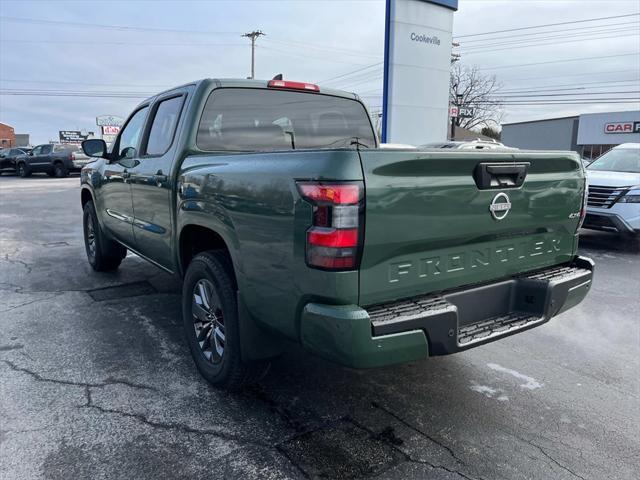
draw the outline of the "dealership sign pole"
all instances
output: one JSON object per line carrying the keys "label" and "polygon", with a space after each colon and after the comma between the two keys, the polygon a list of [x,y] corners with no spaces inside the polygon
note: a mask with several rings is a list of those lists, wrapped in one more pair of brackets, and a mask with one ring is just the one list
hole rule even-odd
{"label": "dealership sign pole", "polygon": [[386,0],[382,136],[382,142],[389,142],[416,144],[446,140],[447,133],[453,14],[458,8],[458,0]]}

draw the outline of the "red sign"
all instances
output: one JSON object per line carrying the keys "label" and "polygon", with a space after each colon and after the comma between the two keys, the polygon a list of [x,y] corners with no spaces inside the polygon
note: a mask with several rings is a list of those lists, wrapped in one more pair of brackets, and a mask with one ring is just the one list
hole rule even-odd
{"label": "red sign", "polygon": [[116,135],[120,132],[120,127],[116,126],[102,126],[102,131],[103,135]]}
{"label": "red sign", "polygon": [[450,109],[450,117],[457,118],[459,113],[459,108],[456,106],[451,106]]}
{"label": "red sign", "polygon": [[604,132],[608,134],[634,133],[640,133],[640,122],[616,122],[614,123],[609,123],[605,124],[604,128]]}

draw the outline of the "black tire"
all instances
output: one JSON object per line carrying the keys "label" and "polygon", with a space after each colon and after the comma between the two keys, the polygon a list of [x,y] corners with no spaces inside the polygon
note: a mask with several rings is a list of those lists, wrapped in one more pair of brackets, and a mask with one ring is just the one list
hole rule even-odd
{"label": "black tire", "polygon": [[30,176],[31,176],[31,171],[27,165],[23,162],[19,162],[16,168],[16,173],[22,178],[26,178]]}
{"label": "black tire", "polygon": [[89,263],[95,271],[112,271],[117,269],[126,256],[127,252],[126,248],[114,241],[107,238],[102,231],[98,221],[94,206],[92,201],[88,201],[85,205],[83,211],[83,228],[85,247]]}
{"label": "black tire", "polygon": [[[266,371],[269,363],[261,362],[246,363],[242,361],[239,329],[236,290],[231,263],[225,251],[208,251],[196,255],[189,265],[184,279],[182,297],[183,325],[188,344],[195,363],[202,376],[215,387],[230,390],[236,390],[259,379]],[[196,293],[203,284],[211,287],[210,292],[205,295],[199,295],[203,306],[208,303],[210,307],[199,310],[200,314],[206,313],[211,325],[208,329],[197,316]],[[198,340],[197,326],[200,326],[201,341]],[[224,353],[214,352],[220,345]],[[208,302],[202,300],[206,295],[210,296]],[[221,330],[222,338],[215,334]]]}
{"label": "black tire", "polygon": [[58,162],[53,165],[53,175],[57,178],[66,178],[68,175],[68,171],[66,167],[63,163]]}

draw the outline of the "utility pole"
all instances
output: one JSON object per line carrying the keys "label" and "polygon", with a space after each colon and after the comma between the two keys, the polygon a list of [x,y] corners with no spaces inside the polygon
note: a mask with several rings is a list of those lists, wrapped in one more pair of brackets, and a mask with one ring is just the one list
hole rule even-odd
{"label": "utility pole", "polygon": [[251,72],[250,79],[254,79],[255,75],[255,45],[257,37],[267,35],[260,30],[255,30],[248,33],[243,34],[242,37],[246,37],[251,39]]}

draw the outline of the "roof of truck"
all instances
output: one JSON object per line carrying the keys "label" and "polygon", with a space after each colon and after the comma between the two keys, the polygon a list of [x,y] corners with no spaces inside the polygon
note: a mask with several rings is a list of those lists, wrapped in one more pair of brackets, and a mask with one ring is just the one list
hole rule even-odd
{"label": "roof of truck", "polygon": [[[269,88],[268,84],[270,80],[252,79],[224,78],[206,78],[176,86],[158,93],[146,99],[144,103],[156,97],[173,91],[174,90],[188,86],[197,86],[204,83],[216,85],[219,88],[225,87],[248,88]],[[319,86],[319,91],[317,93],[353,99],[360,99],[355,93]],[[279,90],[283,90],[304,91],[300,90],[283,88],[276,88]],[[313,83],[311,82],[303,82],[306,83]],[[287,78],[285,81],[289,81]]]}

